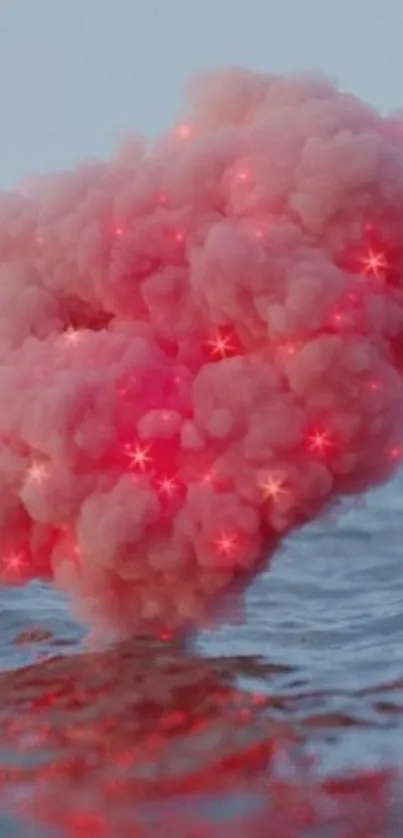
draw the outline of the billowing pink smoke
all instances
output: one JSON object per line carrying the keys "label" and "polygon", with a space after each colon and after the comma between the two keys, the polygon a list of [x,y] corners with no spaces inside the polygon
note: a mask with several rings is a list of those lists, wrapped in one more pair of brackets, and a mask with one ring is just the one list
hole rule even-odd
{"label": "billowing pink smoke", "polygon": [[180,628],[205,621],[220,595],[251,576],[284,533],[315,516],[338,494],[360,492],[389,476],[399,464],[403,407],[403,120],[381,118],[372,109],[320,79],[283,78],[236,70],[203,76],[192,84],[189,118],[149,149],[134,139],[109,163],[96,163],[34,182],[0,200],[0,568],[4,582],[45,575],[76,595],[90,618],[131,631]]}

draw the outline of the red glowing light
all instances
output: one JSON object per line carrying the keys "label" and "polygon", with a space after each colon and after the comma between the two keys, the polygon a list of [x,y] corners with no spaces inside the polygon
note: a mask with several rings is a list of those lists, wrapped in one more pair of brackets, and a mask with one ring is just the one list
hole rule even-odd
{"label": "red glowing light", "polygon": [[48,471],[46,465],[42,463],[33,463],[27,470],[26,475],[28,479],[33,481],[38,485],[42,485],[48,476]]}
{"label": "red glowing light", "polygon": [[398,445],[392,447],[389,452],[391,459],[396,460],[400,460],[402,456],[402,447]]}
{"label": "red glowing light", "polygon": [[279,477],[274,477],[273,475],[269,475],[266,479],[260,486],[265,500],[270,499],[274,501],[278,501],[279,497],[287,493],[287,490],[284,485],[284,480]]}
{"label": "red glowing light", "polygon": [[213,468],[209,468],[197,478],[200,483],[206,487],[210,487],[218,491],[223,490],[229,485],[228,480],[223,474],[218,472]]}
{"label": "red glowing light", "polygon": [[116,227],[115,230],[115,236],[118,238],[122,236],[123,234],[123,229],[120,227]]}
{"label": "red glowing light", "polygon": [[314,452],[322,454],[327,452],[325,451],[333,447],[333,443],[327,431],[316,431],[311,434],[308,440],[309,449]]}
{"label": "red glowing light", "polygon": [[214,481],[215,477],[215,472],[211,469],[210,469],[202,476],[201,481],[203,484],[208,485],[212,485]]}
{"label": "red glowing light", "polygon": [[183,243],[185,239],[185,236],[183,232],[178,231],[175,235],[175,240],[179,243]]}
{"label": "red glowing light", "polygon": [[364,267],[364,274],[371,274],[377,278],[382,278],[387,270],[389,265],[385,255],[382,251],[377,252],[371,249],[368,254],[368,255],[361,260]]}
{"label": "red glowing light", "polygon": [[149,464],[152,462],[152,458],[149,455],[151,448],[150,446],[142,446],[138,445],[133,449],[129,448],[126,452],[131,461],[130,466],[131,468],[133,466],[139,468],[139,470],[144,472]]}
{"label": "red glowing light", "polygon": [[79,344],[82,340],[82,335],[81,331],[73,328],[74,327],[69,327],[64,334],[64,338],[66,342],[69,346],[75,346]]}
{"label": "red glowing light", "polygon": [[211,347],[211,357],[219,357],[223,359],[229,355],[232,352],[236,351],[236,347],[231,344],[231,336],[225,336],[219,333],[217,336],[208,342]]}
{"label": "red glowing light", "polygon": [[158,481],[159,492],[169,498],[173,496],[177,490],[178,490],[179,486],[177,482],[174,478],[165,477]]}
{"label": "red glowing light", "polygon": [[233,534],[231,535],[224,533],[216,540],[217,549],[220,554],[228,557],[233,554],[236,549],[237,545],[237,537]]}
{"label": "red glowing light", "polygon": [[245,183],[250,179],[251,175],[251,174],[250,170],[246,168],[243,168],[237,172],[235,176],[235,181],[238,183]]}
{"label": "red glowing light", "polygon": [[24,556],[20,553],[13,553],[4,559],[4,568],[7,574],[19,574],[24,566],[25,565]]}
{"label": "red glowing light", "polygon": [[168,641],[172,640],[174,635],[172,631],[161,631],[159,635],[159,639],[164,642],[168,642]]}
{"label": "red glowing light", "polygon": [[281,352],[284,357],[291,357],[295,355],[299,347],[300,346],[296,343],[291,341],[288,341],[283,344],[282,344],[280,348]]}

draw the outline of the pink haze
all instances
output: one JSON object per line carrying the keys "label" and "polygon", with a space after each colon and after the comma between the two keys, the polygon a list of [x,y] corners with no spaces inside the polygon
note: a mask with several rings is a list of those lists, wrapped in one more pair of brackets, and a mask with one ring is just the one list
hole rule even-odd
{"label": "pink haze", "polygon": [[244,588],[284,535],[323,512],[339,496],[362,492],[392,476],[401,461],[403,398],[403,117],[384,117],[321,77],[280,77],[234,69],[204,75],[192,81],[185,118],[152,146],[132,137],[109,162],[90,162],[73,171],[35,179],[0,197],[0,575],[6,584],[44,576],[72,594],[89,621],[130,632],[175,631],[207,623],[225,593]]}

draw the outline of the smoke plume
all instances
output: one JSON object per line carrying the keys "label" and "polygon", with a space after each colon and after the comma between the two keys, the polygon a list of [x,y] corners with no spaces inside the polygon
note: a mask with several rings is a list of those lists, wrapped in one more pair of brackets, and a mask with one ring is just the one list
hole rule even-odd
{"label": "smoke plume", "polygon": [[340,496],[361,492],[389,478],[401,462],[403,394],[403,117],[385,117],[320,77],[280,77],[234,69],[199,76],[191,83],[184,119],[151,145],[130,137],[110,162],[90,162],[74,170],[32,180],[0,199],[0,574],[3,582],[19,582],[35,577],[51,578],[72,595],[90,620],[136,633],[205,624],[223,594],[248,582],[284,535],[319,514]]}

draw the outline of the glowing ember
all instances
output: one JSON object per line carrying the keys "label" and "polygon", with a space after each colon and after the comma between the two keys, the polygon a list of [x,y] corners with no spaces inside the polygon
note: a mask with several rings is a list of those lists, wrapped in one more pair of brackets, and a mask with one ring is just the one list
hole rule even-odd
{"label": "glowing ember", "polygon": [[308,440],[309,449],[314,452],[320,453],[321,454],[325,453],[328,449],[332,448],[334,444],[331,439],[329,433],[326,431],[316,431],[311,434]]}
{"label": "glowing ember", "polygon": [[364,267],[364,273],[371,274],[377,278],[382,278],[389,267],[388,260],[383,252],[377,252],[371,249],[366,257],[362,258],[362,262]]}
{"label": "glowing ember", "polygon": [[35,482],[40,487],[46,480],[48,476],[48,470],[47,466],[43,463],[34,463],[28,467],[26,474],[28,480]]}
{"label": "glowing ember", "polygon": [[14,574],[19,575],[23,569],[26,564],[23,554],[19,553],[14,553],[6,557],[3,561],[4,569],[7,574]]}
{"label": "glowing ember", "polygon": [[216,541],[216,546],[219,554],[229,557],[229,556],[233,555],[237,547],[237,535],[222,534]]}
{"label": "glowing ember", "polygon": [[285,488],[284,481],[282,478],[271,476],[269,475],[266,479],[260,486],[264,499],[270,499],[274,501],[278,500],[280,496],[281,496],[287,493],[287,489]]}
{"label": "glowing ember", "polygon": [[172,631],[161,631],[159,635],[159,639],[164,642],[168,642],[172,640],[174,636]]}
{"label": "glowing ember", "polygon": [[161,494],[165,495],[167,497],[171,497],[175,494],[179,487],[177,481],[173,478],[166,477],[158,481],[159,490]]}
{"label": "glowing ember", "polygon": [[202,475],[201,480],[202,484],[210,485],[214,482],[215,478],[215,472],[212,470],[208,470]]}
{"label": "glowing ember", "polygon": [[299,347],[297,343],[289,341],[285,343],[280,347],[282,355],[285,357],[291,357],[296,354],[297,351]]}
{"label": "glowing ember", "polygon": [[218,334],[216,337],[208,342],[211,347],[211,357],[219,357],[223,359],[231,353],[235,351],[235,347],[231,343],[231,336]]}
{"label": "glowing ember", "polygon": [[69,327],[64,334],[64,338],[66,342],[69,346],[77,346],[82,340],[83,336],[80,330]]}
{"label": "glowing ember", "polygon": [[138,445],[132,450],[130,449],[125,452],[130,459],[130,467],[135,466],[141,471],[145,471],[150,463],[152,462],[152,457],[150,456],[151,446],[142,446]]}
{"label": "glowing ember", "polygon": [[246,169],[242,169],[236,173],[235,178],[236,182],[239,183],[245,183],[250,179],[251,175],[251,174],[250,170],[245,168]]}

